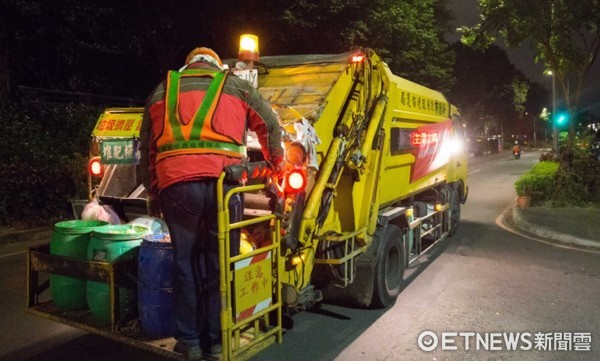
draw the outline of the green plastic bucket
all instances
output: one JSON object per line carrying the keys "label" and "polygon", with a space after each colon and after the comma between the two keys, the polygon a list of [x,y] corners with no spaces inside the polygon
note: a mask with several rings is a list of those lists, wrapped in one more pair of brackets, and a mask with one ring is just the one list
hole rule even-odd
{"label": "green plastic bucket", "polygon": [[[150,234],[150,230],[146,227],[137,225],[109,225],[96,228],[93,232],[87,250],[87,260],[106,262],[112,264],[128,260],[136,260],[139,253],[140,244],[145,236]],[[104,283],[92,281],[87,281],[87,304],[93,317],[102,322],[110,322],[111,316],[109,285]],[[137,290],[120,287],[118,300],[120,316],[122,317],[135,309],[137,301]]]}
{"label": "green plastic bucket", "polygon": [[[95,229],[109,224],[108,222],[95,220],[73,220],[59,222],[54,225],[54,230],[50,244],[50,254],[84,260],[87,258],[87,251],[91,233]],[[55,304],[62,309],[70,310],[83,309],[87,308],[86,291],[86,282],[85,280],[64,276],[51,274],[49,277],[50,287],[50,291]]]}

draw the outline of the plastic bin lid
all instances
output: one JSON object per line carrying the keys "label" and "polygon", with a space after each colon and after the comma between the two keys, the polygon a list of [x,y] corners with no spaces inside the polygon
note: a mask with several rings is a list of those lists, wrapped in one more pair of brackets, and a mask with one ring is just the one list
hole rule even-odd
{"label": "plastic bin lid", "polygon": [[74,234],[83,234],[92,232],[96,228],[103,226],[109,225],[109,222],[98,220],[70,220],[58,222],[54,226],[54,230],[61,233]]}
{"label": "plastic bin lid", "polygon": [[122,225],[107,225],[100,227],[95,228],[93,231],[94,235],[100,238],[108,240],[130,240],[141,239],[148,235],[152,233],[148,227],[137,225],[124,224]]}

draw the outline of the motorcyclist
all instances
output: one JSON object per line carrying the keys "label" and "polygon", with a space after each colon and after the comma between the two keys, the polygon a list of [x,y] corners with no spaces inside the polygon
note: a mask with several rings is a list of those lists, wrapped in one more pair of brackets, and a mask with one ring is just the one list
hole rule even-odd
{"label": "motorcyclist", "polygon": [[518,141],[515,141],[515,143],[512,150],[514,155],[515,152],[517,152],[520,157],[521,153],[521,149]]}

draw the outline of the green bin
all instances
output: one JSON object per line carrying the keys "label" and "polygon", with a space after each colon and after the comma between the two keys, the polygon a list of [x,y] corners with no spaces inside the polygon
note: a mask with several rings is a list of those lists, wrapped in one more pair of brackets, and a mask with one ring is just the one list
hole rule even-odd
{"label": "green bin", "polygon": [[[127,224],[128,225],[109,225],[96,228],[92,233],[87,252],[87,260],[106,262],[112,264],[130,260],[136,260],[139,253],[139,249],[143,238],[151,233],[147,227]],[[93,317],[102,322],[111,322],[110,293],[108,284],[94,281],[87,281],[87,303]],[[118,300],[120,316],[122,317],[135,309],[137,301],[137,290],[120,287]]]}
{"label": "green bin", "polygon": [[[91,233],[95,228],[109,224],[108,222],[95,220],[72,220],[59,222],[54,225],[54,230],[50,244],[50,254],[55,255],[83,260],[87,259],[87,251]],[[86,280],[52,274],[49,277],[50,287],[50,291],[55,304],[62,309],[71,310],[83,309],[87,308],[86,291]]]}

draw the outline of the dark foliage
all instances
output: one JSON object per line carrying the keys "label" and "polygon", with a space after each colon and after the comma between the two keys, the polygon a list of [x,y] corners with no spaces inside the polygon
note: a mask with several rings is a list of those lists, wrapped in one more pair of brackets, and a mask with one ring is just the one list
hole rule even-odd
{"label": "dark foliage", "polygon": [[36,103],[31,104],[18,104],[8,107],[0,107],[0,160],[0,181],[3,185],[0,189],[0,224],[45,224],[57,219],[72,217],[69,198],[86,198],[86,157],[89,144],[89,133],[99,113],[98,107],[67,104],[63,105]]}
{"label": "dark foliage", "polygon": [[600,204],[600,155],[597,149],[599,143],[597,138],[588,135],[587,137],[579,138],[568,161],[562,161],[561,166],[556,174],[555,185],[553,195],[553,204],[557,206],[574,205],[588,205],[591,203]]}
{"label": "dark foliage", "polygon": [[65,0],[57,2],[36,0],[0,0],[1,11],[0,54],[8,60],[12,84],[142,99],[146,97],[168,69],[180,68],[188,51],[200,45],[211,47],[224,58],[236,58],[239,35],[246,32],[255,33],[260,37],[262,53],[270,55],[310,53],[338,53],[360,46],[373,48],[382,54],[396,73],[437,89],[446,90],[451,79],[452,54],[443,40],[443,34],[448,26],[450,15],[445,9],[445,0],[365,1],[310,0],[301,2],[289,0],[243,1],[211,1],[181,0],[176,3],[154,0],[95,1],[89,0]]}
{"label": "dark foliage", "polygon": [[588,206],[600,203],[600,156],[595,150],[594,143],[599,140],[592,137],[587,136],[580,138],[569,165],[569,162],[554,160],[543,160],[538,163],[530,170],[519,177],[515,183],[515,190],[519,196],[528,195],[532,196],[532,204],[546,204],[557,207],[574,206]]}

